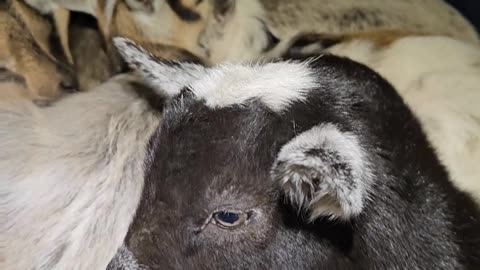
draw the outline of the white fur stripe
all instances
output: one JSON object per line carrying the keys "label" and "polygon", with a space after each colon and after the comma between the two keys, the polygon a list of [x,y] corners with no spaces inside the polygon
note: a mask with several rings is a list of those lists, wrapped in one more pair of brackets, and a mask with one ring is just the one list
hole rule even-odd
{"label": "white fur stripe", "polygon": [[289,104],[298,101],[304,101],[310,90],[317,86],[317,81],[313,70],[309,67],[307,62],[280,62],[261,65],[242,65],[228,64],[219,66],[209,71],[207,75],[201,79],[193,82],[191,88],[199,98],[205,99],[207,105],[214,108],[230,106],[236,104],[241,104],[251,99],[258,99],[264,103],[273,110],[279,112],[285,110]]}
{"label": "white fur stripe", "polygon": [[309,61],[303,62],[283,62],[251,65],[229,64],[220,65],[213,68],[206,68],[200,65],[184,63],[169,63],[160,61],[130,40],[123,38],[115,38],[114,41],[116,46],[129,65],[143,75],[146,81],[159,92],[169,97],[175,96],[185,87],[189,87],[199,99],[204,99],[207,105],[213,108],[225,107],[237,104],[242,104],[251,99],[258,99],[264,103],[273,110],[279,112],[285,110],[290,103],[305,100],[309,91],[318,85],[315,72],[309,65]]}

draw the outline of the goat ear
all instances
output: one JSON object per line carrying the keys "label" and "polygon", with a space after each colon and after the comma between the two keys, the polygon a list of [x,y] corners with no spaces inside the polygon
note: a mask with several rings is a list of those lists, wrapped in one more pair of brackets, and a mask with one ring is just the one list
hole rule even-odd
{"label": "goat ear", "polygon": [[229,15],[233,13],[235,8],[236,2],[236,0],[212,0],[213,8],[213,13],[215,18],[218,22],[223,23]]}
{"label": "goat ear", "polygon": [[130,67],[142,75],[148,84],[155,89],[158,93],[168,97],[172,97],[178,95],[182,89],[188,86],[193,82],[204,76],[207,72],[207,68],[202,65],[182,62],[162,61],[157,58],[129,39],[117,37],[112,40],[120,54]]}
{"label": "goat ear", "polygon": [[368,192],[372,185],[372,179],[367,158],[357,139],[353,134],[342,132],[332,124],[325,124],[315,127],[299,135],[283,146],[272,169],[272,177],[280,187],[286,198],[300,210],[306,210],[309,214],[309,221],[313,221],[320,216],[325,216],[347,220],[359,214],[362,210],[368,197]]}

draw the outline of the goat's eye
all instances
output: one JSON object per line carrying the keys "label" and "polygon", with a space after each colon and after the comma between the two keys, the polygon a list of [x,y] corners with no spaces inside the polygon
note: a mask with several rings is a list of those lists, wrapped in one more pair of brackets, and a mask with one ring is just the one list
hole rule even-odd
{"label": "goat's eye", "polygon": [[213,219],[215,223],[215,224],[223,228],[232,229],[233,229],[244,224],[248,220],[250,216],[248,213],[240,212],[223,211],[219,211],[215,213],[214,212]]}

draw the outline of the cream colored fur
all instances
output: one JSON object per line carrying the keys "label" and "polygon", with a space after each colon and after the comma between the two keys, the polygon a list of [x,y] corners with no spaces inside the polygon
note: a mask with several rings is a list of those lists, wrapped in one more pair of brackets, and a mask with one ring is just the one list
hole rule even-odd
{"label": "cream colored fur", "polygon": [[[399,29],[417,32],[451,36],[465,41],[478,43],[478,35],[473,27],[462,15],[443,0],[369,0],[365,1],[353,0],[311,0],[299,1],[277,0],[257,0],[265,6],[267,21],[273,33],[282,39],[296,35],[299,31],[336,34],[383,29]],[[248,1],[238,1],[247,3]]]}
{"label": "cream colored fur", "polygon": [[116,0],[108,0],[100,6],[101,0],[25,0],[36,8],[45,12],[51,12],[59,7],[88,13],[97,17],[103,32],[109,37],[116,36],[128,37],[140,44],[147,43],[171,45],[188,50],[209,63],[218,63],[226,61],[243,61],[254,60],[262,57],[268,42],[267,28],[280,40],[287,40],[300,32],[341,33],[390,28],[440,35],[447,35],[473,43],[478,43],[478,36],[473,27],[461,15],[442,0],[402,0],[370,0],[366,1],[350,0],[307,0],[301,1],[279,0],[234,0],[234,9],[220,22],[213,14],[214,0],[197,1],[179,0],[185,6],[201,15],[201,19],[194,22],[186,22],[177,15],[164,0],[153,0],[153,12],[127,9],[124,1]]}
{"label": "cream colored fur", "polygon": [[[212,8],[204,9],[208,12],[202,16],[206,19],[204,30],[200,34],[198,39],[204,51],[210,53],[207,57],[213,64],[225,61],[247,61],[263,56],[267,38],[265,30],[267,27],[279,40],[287,40],[301,32],[309,32],[339,34],[360,31],[369,31],[383,29],[397,29],[430,34],[450,36],[473,43],[479,43],[478,35],[472,25],[458,12],[441,0],[426,0],[422,1],[414,0],[395,1],[375,0],[362,1],[354,0],[311,0],[299,1],[277,0],[237,0],[232,14],[222,22],[217,22],[212,14]],[[193,39],[191,50],[198,54],[198,50]],[[206,6],[213,1],[203,1]]]}
{"label": "cream colored fur", "polygon": [[154,114],[144,101],[139,99],[126,82],[134,80],[124,75],[104,84],[93,91],[72,95],[47,108],[39,108],[23,97],[19,96],[19,85],[4,82],[0,87],[0,269],[11,270],[39,269],[58,270],[76,269],[80,270],[104,269],[121,245],[133,217],[143,189],[143,161],[146,155],[146,144],[158,124],[159,116]]}
{"label": "cream colored fur", "polygon": [[258,58],[263,49],[268,45],[268,38],[265,32],[266,28],[262,19],[266,17],[266,12],[258,1],[250,0],[236,1],[233,13],[226,16],[225,23],[219,23],[214,17],[213,12],[211,7],[204,16],[206,23],[203,30],[199,34],[198,41],[193,50],[197,50],[197,46],[201,46],[199,54],[208,59],[212,63],[221,63],[227,61],[232,62],[249,60]]}
{"label": "cream colored fur", "polygon": [[348,57],[365,64],[378,72],[394,85],[400,94],[418,117],[441,160],[446,166],[454,181],[460,188],[472,192],[480,200],[480,46],[469,44],[446,37],[424,36],[400,38],[386,47],[378,47],[366,40],[355,40],[335,46],[327,51],[334,54]]}

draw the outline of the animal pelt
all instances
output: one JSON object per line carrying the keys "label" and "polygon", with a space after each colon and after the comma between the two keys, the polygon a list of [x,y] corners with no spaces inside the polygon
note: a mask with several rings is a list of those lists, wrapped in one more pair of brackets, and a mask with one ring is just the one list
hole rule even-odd
{"label": "animal pelt", "polygon": [[145,93],[138,80],[126,75],[120,75],[90,91],[68,96],[47,107],[39,107],[21,95],[21,85],[14,82],[0,83],[0,269],[16,270],[33,269],[78,269],[104,269],[122,243],[137,207],[143,188],[143,162],[146,158],[146,146],[149,138],[158,125],[160,115],[141,98]]}
{"label": "animal pelt", "polygon": [[[232,238],[199,219],[206,229],[205,242],[194,242],[192,252],[204,243],[211,247],[218,246],[207,237],[222,237],[220,242],[230,246],[231,240],[262,241],[273,235],[281,237],[277,243],[287,242],[291,248],[286,254],[274,244],[258,243],[238,256],[222,256],[221,251],[229,254],[228,247],[194,254],[207,254],[215,265],[251,269],[273,260],[272,265],[286,259],[285,266],[300,269],[322,266],[323,255],[343,261],[344,255],[327,243],[333,239],[314,233],[303,225],[307,222],[295,213],[300,210],[317,222],[326,215],[348,221],[357,220],[355,243],[370,242],[355,251],[358,264],[367,268],[380,267],[421,268],[428,264],[453,268],[478,264],[478,212],[466,195],[454,189],[425,139],[417,122],[390,86],[371,70],[349,61],[334,57],[256,65],[226,65],[208,69],[197,64],[159,61],[129,41],[118,39],[117,43],[127,62],[143,76],[153,89],[138,83],[137,77],[119,76],[91,91],[68,96],[49,107],[39,108],[18,95],[18,84],[1,85],[0,115],[0,269],[104,269],[121,247],[113,266],[124,267],[127,262],[135,266],[126,269],[143,269],[142,263],[153,269],[178,268],[205,268],[183,257],[176,231],[170,234],[169,222],[180,229],[190,217],[174,211],[175,201],[183,205],[183,191],[192,199],[203,198],[204,186],[195,186],[188,176],[172,183],[162,176],[172,168],[177,173],[192,173],[199,179],[196,183],[214,184],[207,199],[214,208],[196,209],[208,219],[210,211],[229,210],[218,206],[226,198],[237,198],[240,202],[237,212],[257,198],[263,203],[274,203],[271,208],[248,208],[249,217],[267,217],[254,226],[253,238],[238,234]],[[270,215],[281,203],[280,193],[290,200],[278,213],[290,223],[285,228],[282,219],[269,220]],[[210,177],[212,172],[229,167],[240,169],[234,177]],[[163,239],[155,246],[170,245],[165,249],[151,248],[148,239]],[[222,178],[240,182],[234,187],[222,184]],[[234,188],[243,186],[255,193],[236,192]],[[352,231],[347,225],[346,233],[330,235],[350,237]],[[282,226],[281,233],[269,234],[274,226]],[[255,151],[258,142],[269,151]],[[163,151],[172,158],[158,160]],[[306,247],[312,256],[300,256]],[[279,124],[278,128],[270,129],[271,120]],[[203,207],[187,200],[188,207]],[[241,172],[256,174],[243,179]],[[242,158],[230,160],[228,155],[235,154]],[[164,138],[178,140],[164,145]],[[151,196],[164,198],[161,202],[153,201]],[[239,119],[222,118],[231,113]],[[321,113],[308,111],[315,108],[325,110]],[[163,172],[157,167],[168,161]],[[240,160],[248,167],[235,167]],[[149,233],[153,238],[142,238],[142,233]],[[175,153],[188,159],[178,161]],[[208,155],[221,162],[209,162]],[[234,258],[242,258],[246,261],[227,261]],[[312,230],[322,232],[325,225]],[[273,256],[261,256],[270,250]],[[256,152],[266,159],[258,160]],[[153,254],[158,263],[152,265]],[[163,182],[172,188],[162,188]],[[253,162],[253,171],[247,162]],[[374,118],[361,118],[367,114]]]}
{"label": "animal pelt", "polygon": [[255,65],[241,65],[229,64],[208,68],[197,65],[156,61],[153,57],[128,40],[118,39],[117,43],[127,62],[142,75],[162,95],[171,98],[165,104],[163,118],[149,145],[149,158],[145,164],[145,186],[141,202],[123,247],[111,266],[126,269],[186,269],[476,269],[480,264],[480,209],[468,195],[456,189],[429,144],[420,124],[392,86],[367,67],[347,59],[329,55],[313,58],[300,58]]}
{"label": "animal pelt", "polygon": [[[106,0],[25,0],[30,4],[45,13],[53,13],[60,8],[84,12],[96,17],[103,33],[107,39],[114,36],[122,36],[127,37],[142,45],[149,46],[166,45],[184,49],[187,58],[191,58],[187,51],[203,62],[215,64],[225,61],[253,60],[262,57],[263,53],[274,47],[279,40],[289,39],[299,32],[345,33],[355,31],[391,28],[442,35],[447,35],[472,42],[478,42],[478,37],[473,27],[456,11],[441,0],[408,1],[380,0],[357,1],[353,0],[318,0],[298,1],[274,0],[207,0],[203,1],[181,0]],[[157,56],[168,59],[169,50],[162,49]]]}
{"label": "animal pelt", "polygon": [[159,58],[168,59],[186,60],[200,62],[208,61],[185,49],[192,47],[186,45],[194,36],[198,36],[202,24],[192,24],[188,21],[184,21],[171,7],[173,1],[153,0],[142,1],[138,0],[79,0],[24,0],[30,5],[45,14],[53,15],[62,38],[67,44],[70,38],[67,30],[68,28],[69,16],[62,16],[61,11],[65,10],[86,13],[96,18],[100,30],[107,45],[108,52],[112,58],[111,61],[117,61],[114,49],[111,45],[111,38],[115,36],[127,37],[147,48]]}
{"label": "animal pelt", "polygon": [[[366,1],[346,0],[319,0],[297,1],[273,0],[248,0],[244,1],[226,0],[200,1],[198,5],[191,8],[205,18],[204,28],[198,37],[194,38],[192,44],[198,40],[197,47],[188,48],[197,54],[204,55],[213,63],[236,60],[249,60],[260,57],[266,51],[270,50],[280,40],[290,39],[299,32],[317,32],[334,34],[383,29],[397,29],[432,34],[449,36],[474,43],[478,43],[478,35],[472,25],[455,10],[443,1],[439,0],[415,1],[417,0],[398,1],[370,0]],[[206,4],[208,8],[201,6]]]}
{"label": "animal pelt", "polygon": [[459,187],[472,193],[480,200],[480,122],[480,50],[480,46],[445,37],[435,36],[416,36],[400,31],[379,31],[340,35],[318,34],[301,34],[288,45],[288,54],[330,53],[351,58],[368,66],[380,74],[391,83],[417,116],[441,160],[446,166],[452,178]]}
{"label": "animal pelt", "polygon": [[73,71],[67,62],[62,50],[55,50],[55,32],[53,27],[49,20],[19,0],[10,0],[1,4],[0,9],[0,66],[8,69],[23,77],[25,82],[25,89],[32,100],[43,102],[57,98],[66,90],[70,92],[76,90],[77,85]]}
{"label": "animal pelt", "polygon": [[[122,1],[99,1],[105,5],[97,6],[97,1],[52,1],[9,0],[0,2],[0,68],[6,68],[23,77],[23,82],[30,98],[39,104],[47,104],[70,92],[90,90],[114,74],[122,71],[122,65],[116,53],[110,45],[109,39],[110,35],[119,35],[131,37],[153,52],[159,57],[166,59],[176,59],[203,62],[199,58],[184,49],[159,43],[153,43],[141,38],[141,31],[132,23],[131,14],[136,10],[132,10]],[[94,21],[94,27],[84,25],[75,20],[77,13],[71,11],[84,12],[88,14],[95,14],[98,24]]]}
{"label": "animal pelt", "polygon": [[[22,77],[25,88],[32,100],[43,104],[51,102],[67,93],[79,90],[84,91],[90,89],[109,78],[115,71],[106,53],[103,38],[95,26],[96,22],[88,24],[87,20],[78,20],[75,12],[72,17],[66,10],[58,9],[52,16],[41,14],[19,0],[10,0],[0,11],[0,19],[2,23],[0,27],[0,65]],[[72,38],[63,39],[65,35]],[[61,16],[66,14],[66,18]]]}
{"label": "animal pelt", "polygon": [[[127,8],[125,3],[115,4],[115,16],[107,20],[105,12],[107,7],[103,7],[94,13],[96,6],[91,2],[74,1],[73,5],[61,6],[69,1],[60,2],[54,5],[54,1],[27,1],[28,5],[21,0],[10,0],[0,3],[0,67],[9,69],[24,78],[25,88],[28,92],[31,99],[43,104],[51,102],[69,92],[80,90],[85,91],[91,89],[114,74],[122,71],[122,64],[112,49],[105,37],[118,32],[113,29],[122,29],[117,33],[134,38],[137,33],[136,27],[130,26],[131,20],[129,15],[134,11]],[[198,58],[191,53],[176,47],[158,43],[151,43],[141,39],[140,43],[158,56],[167,59],[180,59],[201,62]],[[64,8],[97,14],[93,19],[79,12],[71,12]],[[110,32],[102,32],[98,30],[109,26],[113,27]],[[102,24],[97,25],[96,17]]]}
{"label": "animal pelt", "polygon": [[296,1],[274,0],[259,0],[266,11],[267,24],[271,25],[272,33],[281,37],[289,38],[300,30],[321,33],[336,34],[394,28],[410,31],[450,36],[464,41],[478,43],[478,34],[468,21],[456,10],[442,0],[434,0],[418,1],[414,0],[394,1],[370,0],[366,1],[348,0],[320,0]]}

